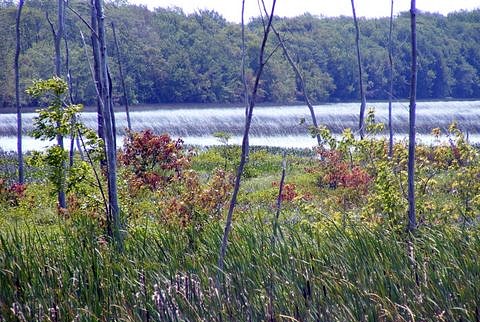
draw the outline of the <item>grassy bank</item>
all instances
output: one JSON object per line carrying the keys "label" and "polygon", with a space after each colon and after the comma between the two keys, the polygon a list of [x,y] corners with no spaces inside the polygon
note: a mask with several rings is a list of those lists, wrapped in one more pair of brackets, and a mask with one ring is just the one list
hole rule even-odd
{"label": "grassy bank", "polygon": [[221,227],[215,224],[194,235],[182,230],[166,230],[151,224],[129,228],[124,254],[119,254],[101,239],[94,224],[87,222],[73,222],[48,232],[21,225],[2,232],[0,242],[2,263],[0,297],[1,316],[8,321],[19,320],[86,321],[104,320],[127,321],[259,321],[263,320],[296,321],[478,321],[480,268],[477,259],[480,252],[480,237],[478,230],[442,229],[423,229],[414,239],[415,261],[411,261],[407,253],[406,236],[383,230],[353,224],[342,228],[329,221],[315,226],[306,223],[282,224],[282,238],[272,243],[271,226],[260,219],[236,225],[229,250],[224,276],[226,283],[220,290],[215,288],[214,280],[217,273],[215,266]]}
{"label": "grassy bank", "polygon": [[[453,127],[449,133],[449,144],[417,147],[417,209],[419,226],[414,235],[405,234],[406,218],[406,143],[397,143],[392,160],[386,156],[386,142],[372,139],[357,141],[347,132],[337,141],[324,132],[325,146],[314,151],[287,151],[287,177],[281,197],[279,233],[274,237],[273,224],[276,213],[283,151],[257,148],[251,152],[237,206],[224,271],[219,273],[216,266],[226,208],[230,196],[234,169],[238,161],[239,148],[225,145],[194,153],[177,142],[141,135],[135,148],[124,146],[119,156],[119,195],[124,223],[125,248],[120,253],[106,236],[104,200],[89,167],[72,168],[67,182],[68,209],[57,209],[54,185],[48,179],[52,170],[38,162],[30,162],[28,182],[25,186],[13,185],[14,157],[7,155],[1,158],[0,213],[0,321],[480,321],[480,233],[478,215],[480,211],[480,160],[478,150],[468,144],[461,133]],[[155,159],[149,159],[151,151],[155,151]],[[222,279],[217,288],[216,277]]]}

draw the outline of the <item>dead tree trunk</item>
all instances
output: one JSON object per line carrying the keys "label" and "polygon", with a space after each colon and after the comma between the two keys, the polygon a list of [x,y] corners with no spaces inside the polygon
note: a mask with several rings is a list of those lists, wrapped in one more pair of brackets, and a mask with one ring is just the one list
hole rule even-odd
{"label": "dead tree trunk", "polygon": [[[74,105],[73,88],[73,84],[71,75],[70,64],[70,55],[68,42],[66,33],[64,35],[65,53],[65,65],[67,81],[68,86],[69,98],[70,103]],[[71,136],[69,156],[69,166],[71,167],[73,166],[74,156],[75,144],[77,145],[77,149],[82,160],[84,159],[83,151],[80,142],[78,135],[73,130]],[[72,129],[73,129],[77,118],[72,119]]]}
{"label": "dead tree trunk", "polygon": [[287,163],[286,158],[286,154],[285,150],[283,154],[282,165],[282,170],[281,179],[279,185],[279,190],[277,198],[276,213],[275,218],[273,223],[272,240],[272,246],[274,245],[277,238],[277,236],[279,225],[279,219],[281,211],[283,192],[285,181]]}
{"label": "dead tree trunk", "polygon": [[[295,73],[297,78],[300,82],[300,86],[302,91],[303,98],[310,112],[311,117],[313,125],[318,130],[318,125],[313,105],[312,105],[308,95],[305,82],[303,77],[297,65],[296,65],[287,49],[283,40],[277,31],[272,25],[272,30],[275,34],[283,50],[284,54]],[[316,137],[319,147],[322,143],[320,134],[316,133]]]}
{"label": "dead tree trunk", "polygon": [[224,232],[220,249],[218,261],[217,287],[220,287],[221,278],[224,268],[224,260],[227,248],[229,234],[231,230],[232,224],[233,213],[236,205],[238,193],[240,188],[241,179],[249,151],[249,133],[259,85],[261,76],[268,59],[265,59],[265,50],[272,23],[276,2],[276,0],[273,0],[271,11],[266,26],[264,26],[264,30],[262,42],[260,47],[259,62],[259,66],[256,72],[255,82],[249,102],[249,106],[246,112],[246,116],[244,132],[242,143],[241,158],[237,171],[234,187],[225,225]]}
{"label": "dead tree trunk", "polygon": [[393,132],[392,111],[393,89],[393,41],[392,37],[393,29],[393,18],[394,0],[392,0],[391,3],[390,19],[389,30],[389,46],[388,50],[389,54],[389,81],[390,85],[389,92],[388,117],[389,137],[389,151],[388,153],[390,160],[393,156]]}
{"label": "dead tree trunk", "polygon": [[411,64],[410,100],[409,113],[409,140],[408,163],[408,202],[409,206],[408,217],[408,226],[407,228],[409,232],[413,232],[417,227],[416,218],[415,195],[415,163],[416,131],[416,101],[417,79],[417,48],[416,25],[416,0],[411,0],[411,7],[410,11],[411,23],[411,53],[412,57]]}
{"label": "dead tree trunk", "polygon": [[114,22],[111,23],[114,38],[115,46],[117,54],[117,60],[119,68],[120,77],[123,91],[124,101],[126,113],[127,125],[129,132],[132,129],[130,115],[129,106],[129,102],[126,88],[122,65],[121,54],[119,47],[118,40],[116,35],[116,31]]}
{"label": "dead tree trunk", "polygon": [[361,59],[361,55],[359,41],[359,32],[358,21],[356,15],[354,0],[351,0],[352,10],[356,33],[355,41],[356,45],[357,60],[359,76],[359,82],[361,101],[360,111],[359,118],[359,130],[360,136],[363,140],[364,134],[364,117],[366,106],[366,99],[363,82],[363,75]]}
{"label": "dead tree trunk", "polygon": [[55,70],[56,76],[61,77],[61,43],[64,36],[65,18],[65,11],[64,13],[65,5],[64,0],[58,0],[58,29],[56,33],[54,33],[55,56]]}
{"label": "dead tree trunk", "polygon": [[17,142],[18,164],[18,182],[22,185],[24,182],[24,163],[23,159],[22,138],[22,115],[20,103],[19,82],[19,58],[21,46],[20,33],[20,26],[21,14],[24,3],[24,0],[20,0],[18,6],[17,14],[16,19],[16,46],[14,66],[15,74],[15,100],[17,115]]}
{"label": "dead tree trunk", "polygon": [[116,151],[117,144],[116,137],[117,137],[116,128],[116,122],[114,110],[113,99],[113,85],[112,81],[109,67],[107,62],[107,72],[108,84],[108,88],[109,94],[108,92],[109,102],[108,107],[109,107],[111,119],[112,128],[113,142],[113,146]]}
{"label": "dead tree trunk", "polygon": [[243,0],[242,3],[241,23],[242,41],[242,79],[244,91],[244,97],[245,111],[247,115],[248,110],[249,100],[249,96],[247,83],[246,74],[246,53],[245,32],[245,25],[244,18],[245,4],[245,0]]}
{"label": "dead tree trunk", "polygon": [[[91,0],[91,38],[93,54],[94,61],[93,66],[94,70],[95,84],[98,93],[97,98],[97,132],[99,137],[105,142],[104,124],[102,108],[102,103],[101,101],[103,96],[101,83],[100,82],[100,68],[99,64],[100,60],[100,53],[98,41],[98,27],[96,10],[95,5],[95,1]],[[103,161],[101,165],[105,165]]]}
{"label": "dead tree trunk", "polygon": [[107,219],[108,232],[119,250],[123,250],[123,245],[121,229],[122,227],[120,219],[120,209],[118,201],[117,183],[116,151],[113,124],[114,115],[112,115],[110,108],[111,97],[110,95],[108,69],[106,41],[105,38],[105,27],[103,5],[103,0],[91,0],[93,1],[97,19],[99,55],[94,53],[94,57],[99,57],[98,63],[100,78],[96,81],[101,84],[102,92],[102,97],[100,98],[102,114],[103,115],[106,153],[109,209],[109,215]]}
{"label": "dead tree trunk", "polygon": [[[67,39],[64,36],[65,50],[65,56],[66,72],[68,88],[69,98],[70,104],[73,104],[72,85],[69,60],[70,59],[69,54],[69,48]],[[69,165],[70,169],[73,166],[74,162],[74,154],[75,142],[76,132],[75,134],[72,130],[70,142],[69,157]],[[74,128],[76,120],[72,118],[72,129]]]}
{"label": "dead tree trunk", "polygon": [[[64,34],[65,21],[64,20],[65,16],[64,12],[65,6],[64,0],[58,0],[57,17],[57,29],[55,29],[54,25],[50,19],[46,11],[46,16],[51,28],[54,40],[55,56],[55,76],[62,78],[61,49],[61,44]],[[60,187],[58,193],[58,200],[59,208],[66,208],[65,181],[66,165],[64,161],[62,164],[62,171],[61,182]],[[57,135],[57,144],[63,151],[64,147],[64,139],[62,135]]]}

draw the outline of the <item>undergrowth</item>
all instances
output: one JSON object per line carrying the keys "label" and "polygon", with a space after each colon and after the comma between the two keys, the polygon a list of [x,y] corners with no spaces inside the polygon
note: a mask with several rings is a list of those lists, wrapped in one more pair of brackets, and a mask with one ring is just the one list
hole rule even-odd
{"label": "undergrowth", "polygon": [[[97,181],[91,168],[83,167],[77,183],[69,188],[67,209],[57,209],[52,183],[38,175],[30,177],[25,186],[15,185],[9,164],[15,158],[0,158],[0,321],[480,321],[480,265],[477,258],[480,253],[480,159],[478,150],[470,144],[453,124],[447,133],[433,132],[440,140],[435,146],[417,146],[416,194],[419,227],[413,235],[406,234],[406,142],[395,143],[393,159],[387,157],[387,141],[370,138],[356,140],[348,129],[340,138],[334,138],[326,128],[318,129],[324,144],[308,153],[288,151],[286,158],[286,179],[281,196],[281,210],[277,208],[283,152],[259,148],[252,151],[234,216],[234,224],[222,277],[224,282],[217,288],[217,254],[222,234],[223,219],[231,192],[234,173],[240,150],[236,147],[226,145],[202,151],[186,148],[181,140],[148,132],[129,134],[119,157],[119,196],[125,228],[125,250],[119,253],[106,236],[105,202],[98,184],[105,190],[100,165],[95,165],[101,179]],[[280,215],[278,235],[273,233],[273,223],[278,210]],[[381,127],[369,118],[368,128],[374,133]],[[36,163],[34,173],[42,173],[42,164]]]}
{"label": "undergrowth", "polygon": [[480,276],[480,267],[477,260],[480,249],[480,235],[477,229],[423,229],[414,237],[415,263],[411,263],[406,251],[407,236],[382,229],[372,229],[352,223],[342,228],[328,220],[314,225],[304,222],[293,224],[283,223],[281,238],[272,243],[271,225],[259,220],[237,224],[232,236],[225,269],[225,286],[218,290],[213,281],[216,274],[215,259],[222,228],[215,222],[196,235],[193,244],[186,230],[165,229],[148,221],[129,229],[124,253],[118,253],[103,239],[95,223],[89,220],[77,220],[57,231],[46,234],[32,227],[9,228],[0,234],[1,262],[0,314],[3,320],[46,321],[85,321],[100,320],[133,321],[259,321],[263,320],[278,321],[296,320],[301,321],[473,321],[478,320]]}

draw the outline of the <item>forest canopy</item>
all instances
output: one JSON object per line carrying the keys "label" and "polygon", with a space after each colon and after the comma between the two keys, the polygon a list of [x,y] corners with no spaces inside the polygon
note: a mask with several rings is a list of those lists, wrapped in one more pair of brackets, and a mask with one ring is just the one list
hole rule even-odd
{"label": "forest canopy", "polygon": [[[115,103],[121,103],[123,96],[111,23],[115,23],[130,102],[147,104],[168,103],[237,103],[243,101],[243,87],[241,79],[241,25],[227,21],[215,11],[201,10],[188,15],[178,8],[148,10],[145,6],[132,5],[125,1],[109,1],[106,6],[106,19],[110,70],[113,78]],[[418,17],[418,99],[443,99],[448,98],[465,99],[480,98],[480,10],[452,13],[447,16],[422,12]],[[293,18],[276,17],[274,23],[304,75],[309,96],[314,102],[337,101],[349,101],[358,99],[354,25],[351,17],[326,18],[306,14]],[[46,15],[55,23],[56,7],[53,0],[31,0],[26,2],[21,23],[21,40],[20,73],[22,89],[28,87],[35,79],[52,77],[54,71],[54,50],[52,33]],[[362,19],[358,20],[365,75],[367,99],[383,100],[388,98],[388,38],[389,18]],[[72,95],[76,103],[94,104],[96,96],[80,32],[84,33],[87,47],[91,46],[89,29],[74,12],[89,20],[89,6],[87,1],[70,0],[66,13],[66,38],[69,49],[69,68],[72,80]],[[302,100],[299,81],[272,36],[267,50],[273,53],[265,70],[259,93],[259,102],[286,103]],[[15,99],[13,61],[15,50],[15,22],[16,6],[14,2],[5,0],[0,2],[0,83],[0,107],[13,106]],[[406,99],[409,92],[410,32],[408,12],[395,16],[393,41],[394,61],[394,99]],[[256,47],[262,34],[262,23],[260,19],[251,19],[246,28],[247,58],[247,82],[251,83],[258,61]],[[35,101],[25,95],[21,99],[22,105],[37,105]]]}

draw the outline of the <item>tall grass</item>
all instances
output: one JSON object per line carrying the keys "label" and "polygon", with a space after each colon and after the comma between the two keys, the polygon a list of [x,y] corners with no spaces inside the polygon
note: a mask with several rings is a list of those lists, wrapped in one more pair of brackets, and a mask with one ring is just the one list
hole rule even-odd
{"label": "tall grass", "polygon": [[272,244],[271,226],[259,221],[242,222],[235,227],[226,260],[224,290],[216,290],[213,280],[216,274],[216,252],[222,229],[215,223],[196,234],[178,229],[167,230],[152,223],[130,228],[124,253],[119,254],[102,238],[95,224],[83,220],[65,226],[60,230],[39,231],[28,227],[16,227],[0,232],[0,320],[16,321],[210,321],[478,321],[480,306],[480,266],[477,258],[480,253],[480,235],[478,229],[464,230],[455,227],[422,230],[414,238],[415,263],[407,257],[406,237],[392,232],[356,225],[340,228],[331,223],[315,227],[302,223],[282,226],[282,237]]}

